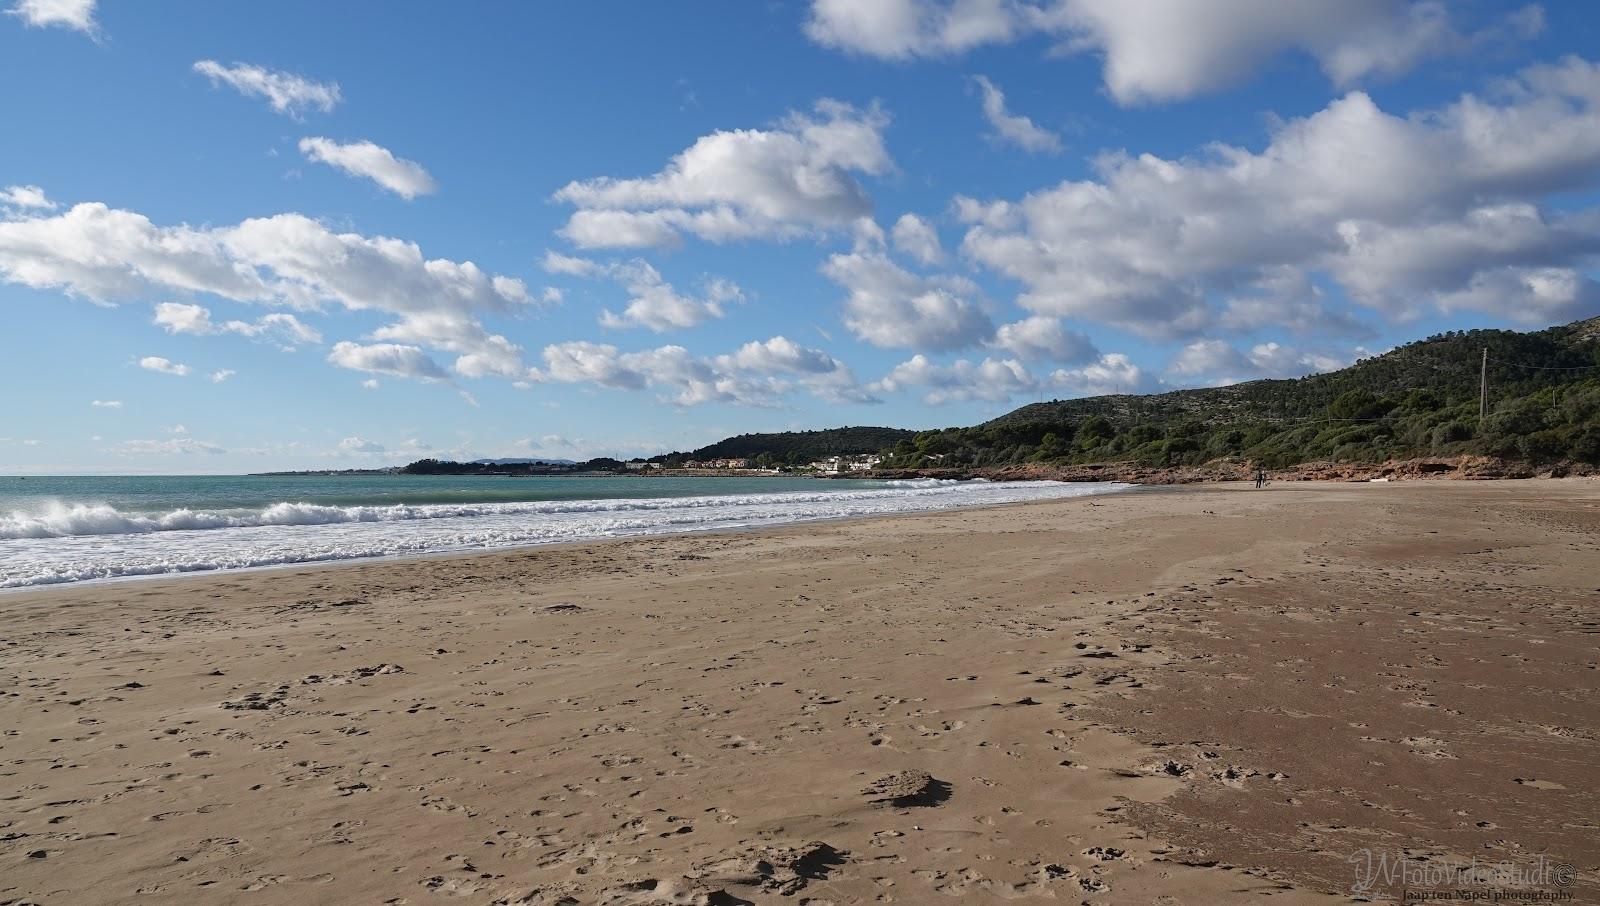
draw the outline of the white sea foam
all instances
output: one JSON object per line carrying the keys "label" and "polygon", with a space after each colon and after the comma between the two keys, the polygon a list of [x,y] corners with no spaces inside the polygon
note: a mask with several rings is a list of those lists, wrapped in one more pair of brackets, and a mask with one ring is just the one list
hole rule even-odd
{"label": "white sea foam", "polygon": [[804,521],[1071,497],[1121,490],[1125,485],[1048,482],[965,482],[921,479],[890,482],[882,488],[682,497],[372,506],[334,506],[284,501],[253,511],[214,511],[178,509],[162,513],[125,513],[106,505],[53,503],[0,517],[0,589],[147,575],[492,548],[646,534],[657,534],[783,524]]}

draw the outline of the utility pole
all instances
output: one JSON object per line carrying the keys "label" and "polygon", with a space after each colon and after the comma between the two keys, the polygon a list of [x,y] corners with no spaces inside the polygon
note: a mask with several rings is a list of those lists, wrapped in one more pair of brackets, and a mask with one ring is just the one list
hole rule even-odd
{"label": "utility pole", "polygon": [[1481,431],[1486,414],[1487,400],[1487,350],[1485,346],[1482,350],[1482,360],[1480,374],[1480,397],[1479,428]]}

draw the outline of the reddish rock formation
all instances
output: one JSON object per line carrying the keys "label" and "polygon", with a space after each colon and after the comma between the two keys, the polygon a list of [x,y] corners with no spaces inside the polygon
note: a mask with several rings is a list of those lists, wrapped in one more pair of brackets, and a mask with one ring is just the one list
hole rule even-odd
{"label": "reddish rock formation", "polygon": [[[995,467],[881,470],[865,474],[855,473],[848,477],[1020,480],[1111,481],[1150,485],[1164,485],[1253,480],[1254,466],[1248,463],[1220,460],[1198,466],[1165,467],[1126,462],[1079,464],[1029,463]],[[1363,482],[1375,479],[1404,480],[1473,480],[1539,478],[1600,475],[1600,469],[1585,464],[1565,463],[1542,466],[1472,455],[1467,456],[1424,458],[1368,464],[1321,462],[1304,463],[1287,469],[1267,470],[1271,481],[1328,481]]]}

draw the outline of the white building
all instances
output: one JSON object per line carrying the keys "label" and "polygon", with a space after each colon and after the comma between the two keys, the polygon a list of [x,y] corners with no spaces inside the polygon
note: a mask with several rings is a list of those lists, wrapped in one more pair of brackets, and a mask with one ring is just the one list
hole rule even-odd
{"label": "white building", "polygon": [[860,454],[847,456],[835,456],[810,463],[810,468],[820,474],[836,475],[848,472],[865,472],[876,468],[882,463],[882,457],[876,454]]}
{"label": "white building", "polygon": [[859,456],[849,458],[847,465],[848,471],[869,471],[878,467],[882,461],[882,457],[875,454]]}

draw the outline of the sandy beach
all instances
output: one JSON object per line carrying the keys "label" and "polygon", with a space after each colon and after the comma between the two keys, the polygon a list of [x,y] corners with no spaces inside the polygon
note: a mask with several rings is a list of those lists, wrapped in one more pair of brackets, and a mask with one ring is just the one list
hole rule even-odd
{"label": "sandy beach", "polygon": [[[1484,889],[1549,890],[1585,903],[1600,900],[1600,482],[1579,480],[1199,487],[728,534],[652,538],[434,558],[113,583],[0,595],[0,904],[168,903],[819,904],[1015,900],[1104,903],[1349,902],[1361,852],[1426,863],[1570,864],[1565,882],[1487,884]],[[1395,898],[1414,886],[1378,880],[1368,895]]]}

